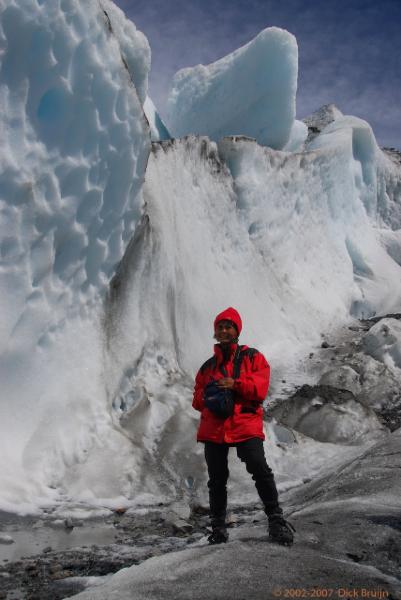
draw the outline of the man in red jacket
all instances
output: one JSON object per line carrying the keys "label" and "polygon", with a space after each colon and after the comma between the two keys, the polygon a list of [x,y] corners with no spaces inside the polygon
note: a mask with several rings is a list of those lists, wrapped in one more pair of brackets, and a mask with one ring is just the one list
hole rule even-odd
{"label": "man in red jacket", "polygon": [[196,440],[205,444],[205,455],[209,478],[208,484],[212,533],[209,537],[209,543],[214,544],[225,542],[229,539],[226,528],[227,491],[226,486],[229,474],[228,465],[228,451],[231,446],[236,446],[237,456],[245,463],[247,471],[251,474],[269,520],[269,536],[272,541],[291,546],[293,539],[293,528],[283,517],[273,473],[266,462],[263,445],[263,403],[268,391],[270,375],[270,367],[264,356],[255,349],[238,345],[238,338],[242,328],[241,317],[235,309],[230,307],[218,315],[214,322],[214,336],[217,342],[214,348],[214,356],[203,364],[196,376],[192,407],[201,412],[201,418]]}

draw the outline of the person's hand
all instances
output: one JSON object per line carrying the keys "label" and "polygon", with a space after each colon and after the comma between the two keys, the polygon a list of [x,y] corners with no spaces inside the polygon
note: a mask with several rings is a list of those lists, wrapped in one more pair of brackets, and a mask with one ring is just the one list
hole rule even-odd
{"label": "person's hand", "polygon": [[219,379],[217,383],[218,387],[219,387],[227,389],[233,389],[234,387],[235,381],[233,378],[227,377],[225,378]]}

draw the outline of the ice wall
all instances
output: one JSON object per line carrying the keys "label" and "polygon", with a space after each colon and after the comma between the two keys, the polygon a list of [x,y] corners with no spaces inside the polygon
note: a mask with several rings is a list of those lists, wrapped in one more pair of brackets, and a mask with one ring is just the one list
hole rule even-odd
{"label": "ice wall", "polygon": [[[401,302],[400,266],[381,244],[381,233],[392,230],[382,220],[382,189],[394,174],[387,163],[385,170],[381,162],[383,158],[368,125],[358,119],[348,118],[320,138],[315,149],[298,154],[274,151],[244,137],[227,137],[217,145],[204,138],[190,137],[154,145],[147,171],[145,191],[147,219],[131,250],[136,266],[126,258],[130,268],[121,275],[124,292],[116,303],[120,306],[114,336],[128,344],[120,354],[140,359],[143,346],[169,348],[182,371],[193,373],[211,345],[211,325],[215,311],[231,302],[237,306],[247,323],[248,340],[265,348],[269,356],[280,361],[318,339],[320,332],[354,316],[367,317],[373,314],[395,311]],[[399,196],[388,216],[390,223],[396,218],[400,200]],[[358,152],[354,136],[364,139]],[[148,302],[149,298],[162,299],[157,304]],[[128,321],[132,325],[127,336],[125,325]]]}
{"label": "ice wall", "polygon": [[[136,492],[143,484],[150,495],[148,499],[172,499],[184,491],[187,476],[195,477],[198,490],[204,475],[203,447],[195,442],[198,415],[191,408],[193,377],[198,367],[211,354],[214,341],[212,324],[216,313],[232,302],[240,311],[246,325],[242,341],[260,347],[274,364],[275,375],[284,362],[293,358],[320,334],[315,312],[280,276],[269,268],[269,262],[258,252],[240,218],[233,178],[219,156],[216,144],[207,139],[192,137],[155,144],[148,164],[144,189],[145,215],[112,282],[107,310],[108,362],[106,377],[115,422],[133,443],[140,467],[136,470],[132,488]],[[232,468],[232,482],[242,478],[241,470]],[[329,321],[321,309],[319,325]],[[292,319],[296,311],[302,316]]]}
{"label": "ice wall", "polygon": [[147,40],[112,2],[92,0],[83,3],[78,0],[8,0],[2,3],[0,14],[0,129],[1,133],[0,166],[0,375],[2,386],[0,410],[1,434],[0,504],[5,507],[55,496],[52,487],[60,486],[66,466],[81,460],[92,446],[114,438],[108,431],[108,416],[103,378],[103,342],[100,323],[102,300],[114,271],[124,252],[142,209],[141,188],[150,146],[149,127],[140,104],[146,97],[150,52]]}
{"label": "ice wall", "polygon": [[[401,305],[401,267],[381,243],[382,232],[394,233],[381,217],[383,197],[380,184],[386,188],[395,174],[378,149],[369,126],[358,119],[345,118],[315,140],[315,149],[299,153],[274,151],[244,137],[226,137],[219,144],[194,136],[153,145],[144,190],[146,214],[113,281],[108,309],[109,343],[113,350],[107,378],[115,419],[139,448],[152,489],[166,492],[166,481],[180,489],[189,473],[199,479],[204,476],[201,451],[194,442],[197,419],[191,408],[191,376],[212,351],[212,324],[215,314],[227,305],[235,305],[242,314],[244,326],[241,342],[259,347],[272,365],[272,392],[300,357],[321,344],[321,332],[327,333],[353,318],[398,311]],[[394,226],[401,197],[399,193],[387,215]],[[232,480],[242,477],[233,464]],[[170,479],[160,476],[170,471]]]}
{"label": "ice wall", "polygon": [[[400,230],[401,222],[399,211],[401,202],[400,171],[386,158],[378,147],[370,127],[367,123],[354,117],[341,117],[328,125],[303,153],[291,154],[270,151],[245,140],[221,140],[219,149],[234,178],[240,209],[256,247],[270,260],[279,274],[312,306],[342,320],[344,315],[341,305],[354,317],[366,317],[398,310],[401,304],[400,261],[395,260],[397,244],[395,230]],[[388,252],[382,238],[392,240],[393,252]]]}
{"label": "ice wall", "polygon": [[168,115],[167,124],[170,132],[175,137],[191,134],[206,135],[216,141],[227,135],[246,135],[255,138],[260,144],[281,150],[289,140],[295,116],[295,101],[297,85],[298,59],[298,49],[295,37],[287,31],[273,27],[262,31],[249,43],[221,59],[207,66],[200,65],[178,71],[174,77],[168,100]]}

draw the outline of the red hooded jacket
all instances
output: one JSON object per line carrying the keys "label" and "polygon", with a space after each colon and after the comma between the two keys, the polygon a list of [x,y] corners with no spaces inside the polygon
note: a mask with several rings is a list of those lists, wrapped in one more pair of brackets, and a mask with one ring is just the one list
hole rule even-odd
{"label": "red hooded jacket", "polygon": [[[270,367],[264,356],[258,351],[251,357],[245,355],[242,361],[239,378],[235,379],[234,391],[235,395],[234,414],[226,419],[219,418],[204,405],[204,389],[207,383],[223,377],[219,365],[224,364],[228,377],[233,377],[233,361],[238,344],[232,343],[230,349],[230,355],[227,361],[223,363],[223,354],[219,344],[215,344],[214,351],[216,360],[208,362],[205,368],[201,368],[196,376],[192,407],[201,412],[201,417],[197,435],[197,442],[211,441],[218,443],[236,443],[255,437],[265,439],[263,428],[263,403],[268,391],[270,376]],[[242,351],[249,347],[243,345]]]}

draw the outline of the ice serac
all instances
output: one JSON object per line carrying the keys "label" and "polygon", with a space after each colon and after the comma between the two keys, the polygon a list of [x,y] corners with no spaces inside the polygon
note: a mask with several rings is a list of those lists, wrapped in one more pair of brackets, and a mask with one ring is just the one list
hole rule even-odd
{"label": "ice serac", "polygon": [[116,438],[107,434],[109,420],[103,379],[103,342],[100,321],[101,305],[111,277],[125,250],[142,210],[141,188],[150,147],[149,128],[140,103],[146,96],[150,53],[147,40],[109,0],[96,1],[9,0],[2,4],[0,15],[0,40],[1,48],[0,81],[1,129],[0,174],[1,239],[0,244],[0,373],[2,388],[0,411],[1,433],[0,503],[2,507],[29,506],[40,498],[44,501],[56,493],[51,489],[60,485],[67,467],[79,462],[102,437],[112,445]]}
{"label": "ice serac", "polygon": [[390,255],[394,262],[400,265],[401,196],[401,166],[378,147],[373,131],[368,123],[356,117],[337,114],[323,129],[320,134],[307,144],[307,149],[326,153],[343,154],[347,161],[347,175],[353,183],[353,196],[362,201],[366,212],[370,219],[375,224],[376,234],[386,251]]}
{"label": "ice serac", "polygon": [[[338,117],[323,130],[308,146],[308,150],[299,154],[288,154],[263,148],[249,140],[230,138],[222,139],[218,144],[220,154],[228,166],[233,177],[238,198],[237,206],[255,246],[271,263],[276,273],[287,281],[289,287],[318,312],[323,311],[342,321],[347,313],[355,317],[365,317],[397,311],[401,302],[400,265],[394,258],[397,254],[397,236],[401,226],[400,211],[400,171],[378,148],[370,126],[357,117]],[[382,238],[391,241],[392,252],[388,252]]]}
{"label": "ice serac", "polygon": [[147,97],[145,101],[143,106],[145,114],[150,126],[151,133],[151,137],[152,141],[164,141],[172,138],[167,129],[156,108],[150,97]]}
{"label": "ice serac", "polygon": [[178,71],[174,77],[168,100],[168,117],[167,122],[169,130],[175,138],[190,134],[208,135],[214,142],[227,135],[244,135],[255,138],[259,143],[277,149],[282,149],[289,140],[295,116],[295,103],[297,84],[298,60],[298,49],[295,37],[287,31],[273,27],[264,30],[249,43],[223,58],[207,66],[200,65]]}

